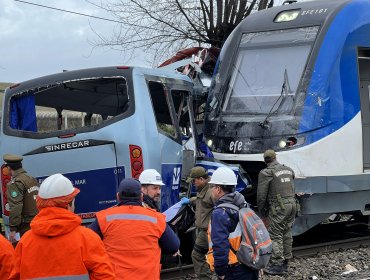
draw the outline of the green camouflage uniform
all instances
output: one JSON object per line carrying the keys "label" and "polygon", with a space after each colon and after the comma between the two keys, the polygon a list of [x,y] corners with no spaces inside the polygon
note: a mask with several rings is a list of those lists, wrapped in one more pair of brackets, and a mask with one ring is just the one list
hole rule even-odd
{"label": "green camouflage uniform", "polygon": [[30,223],[34,217],[38,212],[36,205],[36,198],[39,189],[39,185],[36,179],[28,175],[24,169],[20,167],[20,169],[15,170],[11,181],[7,185],[7,196],[9,205],[10,213],[9,218],[10,230],[19,232],[21,236],[28,230],[30,229]]}
{"label": "green camouflage uniform", "polygon": [[293,242],[291,230],[297,211],[297,207],[293,179],[294,181],[294,171],[290,168],[281,164],[275,160],[268,164],[268,167],[259,172],[257,195],[257,204],[259,211],[263,217],[268,217],[269,223],[268,228],[273,244],[273,250],[270,262],[273,265],[281,266],[285,260],[288,260],[292,258],[292,242]]}
{"label": "green camouflage uniform", "polygon": [[201,189],[198,189],[196,200],[195,222],[196,230],[196,239],[193,251],[192,252],[192,259],[194,266],[195,273],[197,274],[198,279],[202,280],[205,279],[212,279],[212,274],[206,261],[205,255],[207,254],[208,250],[208,240],[207,231],[210,219],[214,204],[213,200],[211,196],[211,189],[208,184]]}

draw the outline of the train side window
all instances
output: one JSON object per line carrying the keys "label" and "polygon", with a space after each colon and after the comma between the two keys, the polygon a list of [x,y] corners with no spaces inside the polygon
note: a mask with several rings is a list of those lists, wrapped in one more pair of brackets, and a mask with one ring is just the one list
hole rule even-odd
{"label": "train side window", "polygon": [[148,81],[148,87],[150,94],[154,112],[157,124],[159,131],[172,138],[177,138],[177,132],[175,124],[176,123],[175,119],[177,117],[172,115],[170,110],[171,106],[171,99],[169,99],[169,95],[165,86],[161,83],[152,81]]}
{"label": "train side window", "polygon": [[64,130],[79,130],[90,127],[98,126],[103,123],[124,113],[128,110],[130,104],[126,80],[120,77],[112,78],[97,78],[67,81],[41,87],[14,94],[11,98],[9,104],[9,126],[12,130],[11,131],[17,130],[36,133],[47,133],[60,132]]}

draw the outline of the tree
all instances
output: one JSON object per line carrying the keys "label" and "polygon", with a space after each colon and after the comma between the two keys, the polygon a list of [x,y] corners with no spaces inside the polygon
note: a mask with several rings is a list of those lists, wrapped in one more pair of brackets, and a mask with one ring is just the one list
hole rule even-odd
{"label": "tree", "polygon": [[109,46],[133,54],[137,48],[153,54],[155,64],[172,54],[181,49],[196,46],[208,47],[212,46],[220,48],[235,27],[246,17],[254,11],[264,9],[273,5],[273,0],[156,0],[117,0],[101,1],[99,5],[91,0],[86,1],[110,13],[119,23],[111,35],[97,34],[99,38],[92,43],[96,46]]}

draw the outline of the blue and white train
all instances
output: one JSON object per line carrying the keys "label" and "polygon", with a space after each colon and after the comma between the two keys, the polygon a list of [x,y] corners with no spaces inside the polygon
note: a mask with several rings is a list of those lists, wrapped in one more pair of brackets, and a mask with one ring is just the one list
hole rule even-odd
{"label": "blue and white train", "polygon": [[229,163],[239,163],[251,178],[253,185],[257,186],[258,173],[264,166],[262,154],[267,148],[276,150],[279,161],[293,168],[296,174],[296,192],[306,194],[301,196],[302,216],[297,219],[292,232],[296,235],[301,234],[335,213],[348,213],[365,216],[370,214],[370,0],[325,0],[290,4],[272,8],[250,15],[235,29],[224,45],[216,67],[207,102],[204,132],[206,140],[216,159]]}

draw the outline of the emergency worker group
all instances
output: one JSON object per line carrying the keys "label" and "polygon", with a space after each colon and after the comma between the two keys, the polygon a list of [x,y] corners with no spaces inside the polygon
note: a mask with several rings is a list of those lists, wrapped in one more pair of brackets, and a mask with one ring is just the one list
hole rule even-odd
{"label": "emergency worker group", "polygon": [[[116,195],[117,205],[96,213],[96,219],[87,227],[81,225],[81,218],[74,213],[76,196],[81,191],[74,187],[69,179],[61,174],[54,174],[46,178],[41,184],[23,169],[21,156],[6,154],[3,159],[12,179],[7,185],[7,197],[9,208],[9,222],[10,232],[7,240],[0,234],[0,279],[79,279],[151,279],[160,280],[161,262],[161,254],[181,256],[179,239],[174,231],[166,222],[165,215],[160,212],[159,208],[162,179],[158,171],[151,169],[144,170],[138,179],[126,178],[120,182]],[[255,270],[238,261],[236,253],[241,243],[241,232],[237,230],[238,212],[230,208],[221,207],[226,203],[232,204],[240,208],[248,206],[243,195],[236,191],[237,178],[233,170],[227,167],[218,167],[210,177],[207,170],[198,166],[192,168],[187,182],[195,187],[197,192],[196,196],[180,202],[195,206],[195,242],[191,255],[196,279],[241,279],[252,280],[259,279],[263,274],[282,275],[288,272],[288,264],[292,256],[292,238],[291,229],[299,207],[295,197],[294,182],[294,170],[276,161],[276,153],[272,150],[267,150],[263,156],[267,167],[261,171],[258,178],[257,197],[258,214],[265,220],[272,240],[273,250],[269,265],[262,271]]]}

